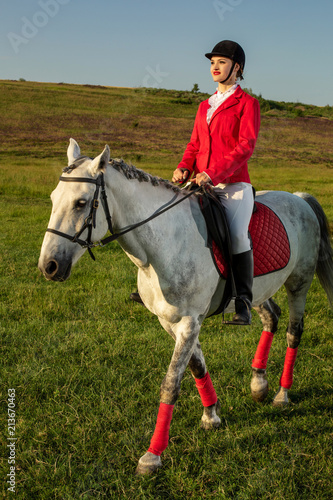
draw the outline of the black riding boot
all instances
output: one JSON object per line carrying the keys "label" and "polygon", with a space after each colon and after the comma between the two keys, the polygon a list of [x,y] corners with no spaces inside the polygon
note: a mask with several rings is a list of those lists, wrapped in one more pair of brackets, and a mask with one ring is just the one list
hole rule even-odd
{"label": "black riding boot", "polygon": [[241,325],[250,325],[251,323],[252,285],[253,287],[253,250],[238,254],[232,255],[233,263],[233,271],[237,294],[235,302],[235,314],[230,324]]}

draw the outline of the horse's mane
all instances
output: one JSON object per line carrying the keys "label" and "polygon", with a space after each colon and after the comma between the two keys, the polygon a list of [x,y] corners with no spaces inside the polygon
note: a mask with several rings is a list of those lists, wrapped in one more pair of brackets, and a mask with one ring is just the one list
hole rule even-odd
{"label": "horse's mane", "polygon": [[93,159],[86,156],[79,156],[75,161],[74,163],[69,165],[69,166],[63,168],[63,173],[67,173],[69,174],[75,169],[81,165],[88,159],[92,160]]}
{"label": "horse's mane", "polygon": [[[163,186],[168,189],[171,189],[175,192],[183,192],[180,188],[169,181],[156,176],[154,176],[144,171],[137,168],[133,164],[128,164],[122,159],[110,159],[109,165],[124,175],[129,180],[135,179],[141,182],[150,182],[154,186]],[[63,172],[69,174],[75,169],[84,163],[88,159],[93,159],[86,156],[81,156],[76,159],[74,163],[64,168],[63,167]]]}
{"label": "horse's mane", "polygon": [[124,174],[127,179],[136,179],[140,182],[150,182],[154,186],[163,186],[168,189],[171,189],[176,192],[181,192],[181,189],[173,184],[169,181],[156,176],[154,176],[146,172],[135,167],[134,165],[125,163],[124,159],[110,159],[110,165],[118,171]]}

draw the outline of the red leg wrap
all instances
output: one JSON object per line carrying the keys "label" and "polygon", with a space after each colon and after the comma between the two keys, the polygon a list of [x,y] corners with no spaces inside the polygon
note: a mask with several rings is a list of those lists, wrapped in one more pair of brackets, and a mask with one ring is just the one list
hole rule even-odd
{"label": "red leg wrap", "polygon": [[293,371],[296,358],[298,348],[289,348],[288,346],[287,350],[284,365],[283,371],[282,375],[280,379],[280,386],[286,389],[290,389],[292,385],[293,381]]}
{"label": "red leg wrap", "polygon": [[160,403],[155,430],[152,438],[150,444],[149,450],[147,451],[159,456],[167,448],[169,437],[169,432],[172,416],[174,405],[164,404],[166,403]]}
{"label": "red leg wrap", "polygon": [[216,403],[217,401],[217,396],[210,377],[209,373],[207,372],[203,378],[199,379],[195,379],[195,383],[201,398],[202,403],[204,407],[207,407],[212,405]]}
{"label": "red leg wrap", "polygon": [[273,333],[267,331],[263,331],[257,348],[255,356],[252,362],[252,367],[260,369],[266,369],[269,353],[273,339],[274,335]]}

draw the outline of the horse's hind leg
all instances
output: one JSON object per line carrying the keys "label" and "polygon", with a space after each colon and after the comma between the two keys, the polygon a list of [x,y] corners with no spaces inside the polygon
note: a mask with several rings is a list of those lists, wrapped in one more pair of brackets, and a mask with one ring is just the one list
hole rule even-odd
{"label": "horse's hind leg", "polygon": [[270,298],[258,307],[254,308],[259,315],[263,325],[263,330],[261,336],[252,365],[251,393],[252,397],[256,402],[260,402],[264,400],[268,393],[268,383],[266,373],[267,362],[271,345],[273,340],[274,335],[277,330],[279,317],[280,317],[281,311],[278,305]]}
{"label": "horse's hind leg", "polygon": [[221,421],[218,415],[220,408],[220,404],[217,399],[216,394],[211,381],[210,376],[206,368],[206,367],[204,358],[199,341],[197,343],[189,361],[189,367],[195,380],[196,386],[199,392],[204,409],[203,415],[201,419],[201,426],[206,430],[219,427],[221,423]]}
{"label": "horse's hind leg", "polygon": [[288,394],[293,382],[293,371],[298,349],[303,331],[303,317],[306,300],[306,296],[312,280],[312,274],[311,279],[305,281],[304,276],[296,280],[288,280],[285,285],[287,291],[290,315],[289,318],[289,323],[287,331],[287,343],[288,345],[282,375],[280,379],[280,385],[279,390],[275,396],[273,402],[273,406],[283,406],[289,404]]}

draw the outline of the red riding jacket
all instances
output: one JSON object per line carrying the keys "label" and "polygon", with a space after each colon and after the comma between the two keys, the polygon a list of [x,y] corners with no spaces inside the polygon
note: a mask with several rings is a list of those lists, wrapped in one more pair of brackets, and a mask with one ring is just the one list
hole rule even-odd
{"label": "red riding jacket", "polygon": [[208,100],[203,101],[200,105],[197,113],[191,138],[186,148],[183,158],[178,167],[187,169],[192,173],[207,172],[214,185],[221,183],[250,182],[247,163],[253,152],[259,131],[260,123],[260,111],[259,102],[238,86],[234,93],[223,102],[214,113],[208,126],[207,121],[207,112],[209,108]]}

